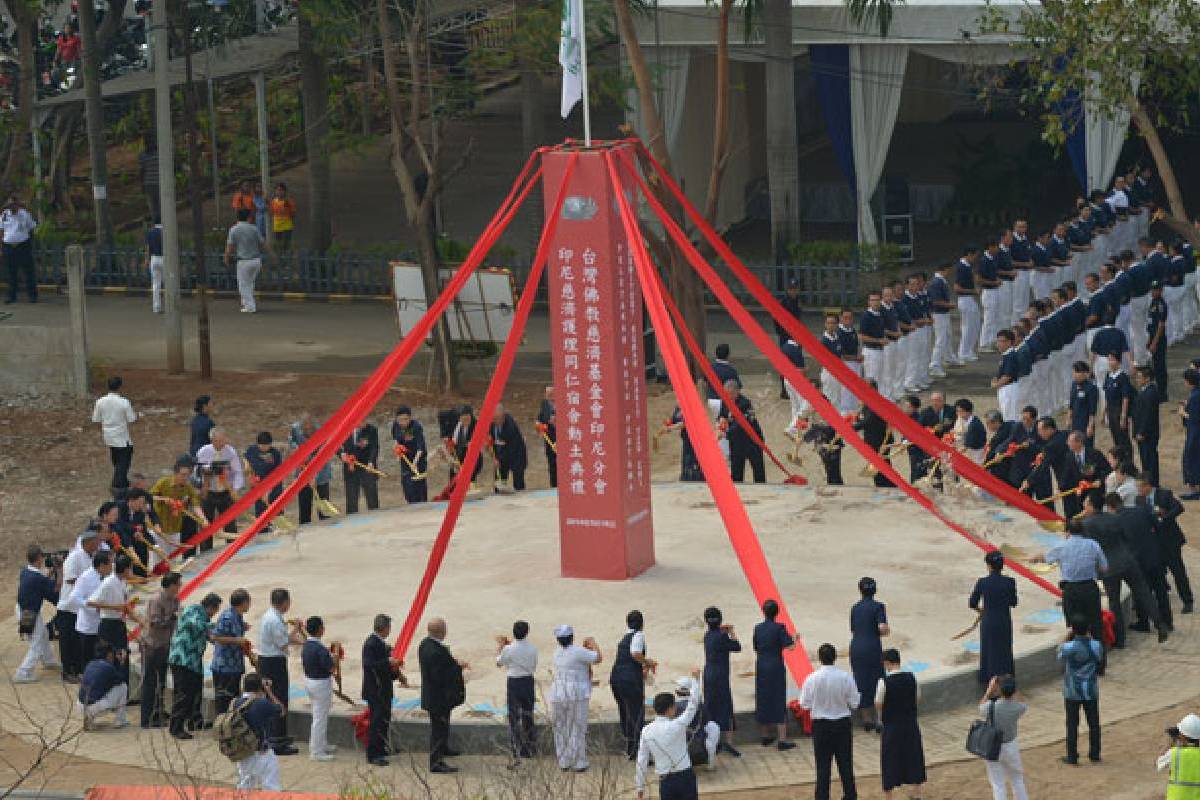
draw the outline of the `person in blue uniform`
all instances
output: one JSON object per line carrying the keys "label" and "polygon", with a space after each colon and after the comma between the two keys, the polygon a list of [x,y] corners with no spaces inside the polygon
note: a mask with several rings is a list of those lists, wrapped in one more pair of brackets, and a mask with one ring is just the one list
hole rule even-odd
{"label": "person in blue uniform", "polygon": [[412,417],[411,407],[399,406],[396,410],[391,429],[391,435],[397,446],[403,448],[405,459],[401,459],[401,483],[406,502],[411,503],[427,502],[427,482],[424,476],[427,460],[427,448],[422,424]]}
{"label": "person in blue uniform", "polygon": [[679,430],[681,442],[681,462],[680,481],[687,482],[699,482],[704,480],[704,476],[697,458],[684,422],[680,407],[676,406],[670,419],[670,424],[666,426],[667,430]]}
{"label": "person in blue uniform", "polygon": [[1121,366],[1120,356],[1111,356],[1109,360],[1109,369],[1103,384],[1103,395],[1105,403],[1105,418],[1112,438],[1115,445],[1132,453],[1132,444],[1129,434],[1129,411],[1136,393],[1129,377]]}
{"label": "person in blue uniform", "polygon": [[979,291],[976,286],[974,270],[979,257],[979,248],[971,244],[964,247],[963,254],[955,266],[953,286],[960,315],[960,338],[957,363],[968,363],[978,360],[976,349],[979,343],[981,327],[981,313],[978,299]]}
{"label": "person in blue uniform", "polygon": [[733,705],[730,683],[729,653],[741,652],[742,648],[734,633],[732,625],[724,625],[721,611],[715,607],[708,607],[703,615],[707,628],[703,640],[705,659],[702,679],[703,683],[704,712],[709,719],[717,724],[721,732],[721,740],[717,752],[723,751],[735,757],[740,757],[740,752],[732,745],[735,728]]}
{"label": "person in blue uniform", "polygon": [[761,744],[765,747],[775,743],[780,751],[793,749],[796,745],[787,739],[786,706],[786,669],[783,657],[783,651],[794,647],[796,643],[783,624],[776,621],[779,611],[778,604],[772,599],[767,599],[762,606],[764,620],[755,626],[752,639],[756,658],[755,681],[755,718],[762,731]]}
{"label": "person in blue uniform", "polygon": [[656,663],[648,657],[645,643],[643,615],[639,610],[632,610],[626,616],[627,631],[618,643],[609,682],[619,713],[619,722],[627,756],[631,761],[636,757],[642,728],[645,720],[645,675],[656,667]]}
{"label": "person in blue uniform", "polygon": [[557,440],[556,423],[556,410],[553,386],[546,386],[545,395],[540,405],[537,417],[537,423],[542,426],[544,431],[543,444],[546,457],[549,485],[552,489],[557,487],[557,463],[556,444]]}
{"label": "person in blue uniform", "polygon": [[861,314],[859,322],[859,338],[861,342],[863,361],[863,377],[880,385],[887,381],[883,352],[888,343],[886,324],[883,316],[881,296],[879,292],[873,291],[868,294],[868,308]]}
{"label": "person in blue uniform", "polygon": [[1135,370],[1134,377],[1137,393],[1130,409],[1131,434],[1136,444],[1142,471],[1151,473],[1155,487],[1159,484],[1159,464],[1158,451],[1160,432],[1158,389],[1154,381],[1153,369],[1147,366],[1140,366]]}
{"label": "person in blue uniform", "polygon": [[[750,463],[754,483],[766,483],[763,449],[754,441],[731,411],[723,403],[717,418],[727,420],[728,426],[726,435],[729,445],[731,478],[735,482],[743,482],[746,462]],[[727,393],[757,435],[758,441],[762,441],[762,431],[750,400],[740,392],[740,384],[731,378],[725,382],[725,388]]]}
{"label": "person in blue uniform", "polygon": [[[864,405],[860,411],[856,420],[853,424],[854,429],[860,432],[865,443],[877,452],[881,452],[889,438],[889,433],[887,423],[882,417],[869,407]],[[874,485],[878,488],[887,488],[895,486],[891,480],[881,472],[876,472],[873,479]],[[868,381],[869,385],[875,388],[875,381]],[[884,457],[890,464],[890,458]]]}
{"label": "person in blue uniform", "polygon": [[522,434],[513,416],[507,413],[501,404],[497,404],[491,426],[491,432],[495,457],[497,462],[497,473],[500,481],[509,482],[511,476],[511,486],[514,491],[521,491],[525,489],[525,472],[528,462],[526,445]]}
{"label": "person in blue uniform", "polygon": [[1159,389],[1159,401],[1164,402],[1168,401],[1167,390],[1169,379],[1167,368],[1167,355],[1169,316],[1168,306],[1164,296],[1164,289],[1159,283],[1153,283],[1151,291],[1151,300],[1147,314],[1147,349],[1150,354],[1155,381]]}
{"label": "person in blue uniform", "polygon": [[[283,458],[281,453],[273,444],[273,438],[270,432],[264,431],[257,435],[255,445],[248,447],[243,456],[251,471],[257,480],[265,479],[277,468],[281,465]],[[282,492],[282,485],[278,485],[271,490],[266,498],[255,501],[255,514],[261,516],[266,510],[268,503],[273,502]]]}
{"label": "person in blue uniform", "polygon": [[1019,413],[1020,407],[1017,382],[1020,376],[1019,360],[1016,352],[1014,332],[1006,327],[996,334],[995,345],[1001,355],[996,374],[990,384],[996,389],[999,408],[1005,419],[1015,420]]}
{"label": "person in blue uniform", "polygon": [[1180,495],[1180,499],[1192,501],[1200,499],[1200,372],[1193,368],[1189,368],[1183,372],[1183,379],[1188,390],[1187,400],[1180,403],[1179,415],[1185,430],[1185,437],[1182,454],[1182,473],[1183,481],[1189,488],[1189,492]]}
{"label": "person in blue uniform", "polygon": [[1013,636],[1011,610],[1018,605],[1017,589],[1015,579],[1003,574],[1004,557],[998,549],[987,553],[984,560],[989,574],[977,581],[968,601],[969,607],[980,615],[979,630],[980,655],[978,676],[981,684],[988,685],[994,676],[1011,675],[1015,673],[1013,653]]}
{"label": "person in blue uniform", "polygon": [[[909,460],[910,472],[910,483],[914,483],[928,474],[928,463],[929,457],[922,449],[910,443],[906,448]],[[921,403],[919,398],[915,394],[904,397],[902,407],[907,416],[920,425],[921,412],[920,407]]]}
{"label": "person in blue uniform", "polygon": [[881,774],[884,800],[893,800],[895,789],[902,786],[914,787],[912,797],[919,797],[921,787],[927,778],[918,713],[920,692],[913,672],[901,670],[901,657],[898,650],[889,648],[882,655],[884,674],[878,682],[876,706],[881,718]]}
{"label": "person in blue uniform", "polygon": [[[802,310],[799,293],[800,285],[797,279],[793,278],[788,280],[784,295],[778,298],[781,305],[786,312],[798,322],[802,320]],[[792,337],[777,319],[774,323],[779,344],[782,346]],[[781,374],[781,390],[780,399],[787,399],[788,395]]]}
{"label": "person in blue uniform", "polygon": [[[739,390],[742,385],[739,374],[734,366],[729,362],[730,348],[727,343],[719,343],[714,350],[715,357],[711,362],[712,370],[723,386],[730,380],[735,381]],[[711,412],[715,418],[720,409],[721,403],[720,396],[714,387],[708,386],[707,391],[707,401]]]}
{"label": "person in blue uniform", "polygon": [[974,413],[974,405],[968,398],[961,398],[955,402],[955,409],[957,417],[963,424],[962,446],[968,456],[978,463],[982,463],[984,450],[987,444],[987,431],[983,423]]}
{"label": "person in blue uniform", "polygon": [[852,637],[850,644],[850,663],[855,682],[860,694],[860,721],[867,732],[879,729],[878,718],[875,708],[875,692],[878,682],[884,675],[882,660],[883,651],[881,638],[890,634],[885,605],[875,600],[877,589],[876,581],[870,577],[863,577],[857,585],[862,598],[850,609],[850,628]]}
{"label": "person in blue uniform", "polygon": [[1083,433],[1090,448],[1094,445],[1096,421],[1099,405],[1099,390],[1092,378],[1092,371],[1086,363],[1081,361],[1073,363],[1072,372],[1073,380],[1069,403],[1071,430]]}

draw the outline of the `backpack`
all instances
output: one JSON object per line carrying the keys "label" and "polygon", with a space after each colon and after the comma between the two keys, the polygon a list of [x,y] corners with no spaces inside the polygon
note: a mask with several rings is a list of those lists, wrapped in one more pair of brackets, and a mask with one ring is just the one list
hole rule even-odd
{"label": "backpack", "polygon": [[220,752],[234,762],[239,762],[256,754],[260,748],[259,735],[250,725],[245,715],[245,709],[248,704],[244,701],[232,704],[226,713],[216,716],[213,728],[216,735]]}

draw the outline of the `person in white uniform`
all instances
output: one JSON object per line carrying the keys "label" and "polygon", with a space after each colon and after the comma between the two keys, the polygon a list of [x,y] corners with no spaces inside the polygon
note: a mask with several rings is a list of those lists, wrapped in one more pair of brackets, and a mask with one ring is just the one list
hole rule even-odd
{"label": "person in white uniform", "polygon": [[555,748],[558,766],[564,770],[584,771],[588,769],[587,744],[588,710],[592,687],[591,668],[602,661],[602,655],[594,639],[590,637],[584,639],[582,646],[574,644],[574,631],[570,625],[559,625],[554,632],[559,645],[553,658],[554,670],[548,699],[551,706]]}
{"label": "person in white uniform", "polygon": [[960,313],[960,338],[958,356],[958,362],[963,364],[979,360],[976,351],[979,341],[981,326],[981,314],[974,270],[979,257],[978,248],[972,245],[964,247],[964,253],[955,266],[954,287],[957,298],[956,302]]}
{"label": "person in white uniform", "polygon": [[635,780],[638,800],[646,800],[646,772],[652,757],[660,780],[659,793],[660,800],[691,800],[698,797],[696,779],[688,748],[688,730],[702,702],[701,686],[694,678],[682,679],[692,697],[680,713],[677,708],[675,697],[667,691],[654,697],[655,719],[645,727],[642,733],[636,758]]}

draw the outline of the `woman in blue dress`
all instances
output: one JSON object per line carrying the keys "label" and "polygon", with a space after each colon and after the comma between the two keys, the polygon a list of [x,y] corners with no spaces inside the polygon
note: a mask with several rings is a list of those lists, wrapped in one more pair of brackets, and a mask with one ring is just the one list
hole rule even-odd
{"label": "woman in blue dress", "polygon": [[850,665],[860,696],[859,716],[865,731],[879,730],[875,701],[875,692],[878,681],[884,677],[882,659],[883,651],[881,638],[890,634],[885,605],[874,600],[877,589],[875,579],[866,576],[859,581],[858,586],[862,599],[850,609],[850,627],[852,636],[850,646]]}
{"label": "woman in blue dress", "polygon": [[762,730],[762,746],[769,746],[778,739],[778,750],[789,750],[795,747],[794,743],[787,740],[786,705],[786,671],[782,652],[795,646],[794,640],[783,624],[775,622],[780,608],[774,599],[768,599],[761,605],[765,619],[756,626],[753,633],[753,645],[756,653],[755,692],[755,717]]}
{"label": "woman in blue dress", "polygon": [[718,752],[723,751],[735,757],[740,757],[740,753],[733,745],[733,736],[735,728],[731,690],[729,654],[741,651],[741,645],[734,634],[732,626],[722,624],[722,612],[717,607],[708,607],[704,613],[704,619],[708,627],[704,637],[705,664],[703,675],[703,687],[704,709],[708,719],[716,723],[721,731],[721,741],[718,746]]}
{"label": "woman in blue dress", "polygon": [[994,549],[984,557],[990,574],[978,580],[969,599],[969,607],[980,614],[979,634],[980,656],[978,677],[981,684],[988,685],[993,677],[1014,674],[1011,609],[1018,603],[1015,579],[1002,574],[1005,559],[1000,551]]}
{"label": "woman in blue dress", "polygon": [[1189,492],[1180,495],[1180,499],[1191,500],[1200,499],[1200,372],[1192,367],[1184,371],[1183,377],[1189,391],[1188,398],[1179,411],[1185,428],[1185,438],[1182,456],[1182,470],[1184,483],[1189,487]]}

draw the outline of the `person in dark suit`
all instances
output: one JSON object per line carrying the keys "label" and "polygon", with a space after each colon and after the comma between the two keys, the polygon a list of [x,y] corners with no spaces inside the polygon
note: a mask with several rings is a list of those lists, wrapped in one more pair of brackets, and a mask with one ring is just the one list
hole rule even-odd
{"label": "person in dark suit", "polygon": [[[1059,486],[1060,491],[1077,486],[1082,482],[1097,483],[1103,486],[1106,478],[1112,470],[1112,466],[1104,455],[1094,448],[1086,446],[1086,436],[1078,431],[1071,431],[1066,438],[1067,451],[1064,456]],[[1071,516],[1082,511],[1082,496],[1078,494],[1064,498],[1064,508],[1068,505],[1065,500],[1071,500]]]}
{"label": "person in dark suit", "polygon": [[[728,426],[726,436],[729,445],[731,476],[734,482],[743,482],[746,462],[750,462],[754,483],[766,483],[763,450],[744,428],[723,402],[717,418],[726,420]],[[757,435],[758,441],[762,441],[763,435],[750,399],[740,392],[740,383],[734,379],[725,381],[725,390]]]}
{"label": "person in dark suit", "polygon": [[1151,473],[1155,486],[1159,483],[1158,448],[1160,435],[1159,416],[1159,393],[1154,381],[1153,368],[1142,365],[1135,370],[1134,379],[1138,390],[1131,407],[1131,426],[1133,439],[1136,443],[1142,471]]}
{"label": "person in dark suit", "polygon": [[379,449],[378,431],[374,425],[366,423],[355,428],[351,435],[343,443],[340,453],[343,463],[343,475],[346,498],[346,514],[357,513],[360,493],[364,496],[368,510],[375,510],[379,507],[378,486],[378,476],[366,469],[365,464],[377,469]]}
{"label": "person in dark suit", "polygon": [[929,404],[923,407],[918,422],[936,436],[940,437],[953,429],[956,418],[955,409],[945,403],[944,395],[940,392],[933,392],[930,396]]}
{"label": "person in dark suit", "polygon": [[400,661],[391,656],[391,649],[386,640],[391,631],[391,617],[379,613],[374,619],[372,633],[363,644],[362,657],[363,676],[362,697],[367,703],[370,716],[366,754],[368,763],[375,766],[388,766],[386,756],[390,753],[389,737],[392,701],[394,696],[393,683],[400,667]]}
{"label": "person in dark suit", "polygon": [[[715,358],[711,361],[711,365],[714,373],[724,387],[732,379],[740,390],[742,385],[737,369],[729,362],[730,348],[728,344],[722,343],[717,345],[714,351]],[[720,396],[714,387],[707,386],[707,401],[710,411],[714,417],[718,414],[721,404]]]}
{"label": "person in dark suit", "polygon": [[[870,408],[864,405],[860,411],[857,420],[853,425],[854,429],[860,432],[865,443],[877,452],[881,451],[888,439],[888,427],[886,421]],[[893,487],[891,480],[880,472],[876,472],[873,478],[875,486],[881,488]],[[870,379],[868,383],[873,390],[878,391],[877,385],[874,379]]]}
{"label": "person in dark suit", "polygon": [[401,464],[401,482],[406,501],[410,504],[427,502],[427,480],[424,476],[426,470],[428,451],[422,424],[413,418],[410,406],[399,406],[396,411],[391,430],[392,437],[396,444],[396,452]]}
{"label": "person in dark suit", "polygon": [[[1173,630],[1173,619],[1159,546],[1154,533],[1154,519],[1144,505],[1127,506],[1123,505],[1113,511],[1121,524],[1125,541],[1145,579],[1158,611],[1159,617],[1168,631]],[[1136,622],[1130,626],[1131,630],[1146,632],[1150,631],[1149,610],[1135,603]]]}
{"label": "person in dark suit", "polygon": [[988,439],[984,455],[984,464],[996,461],[987,471],[999,480],[1007,482],[1008,478],[1009,466],[1006,459],[995,461],[999,456],[1005,452],[1018,425],[1014,421],[1004,420],[1000,412],[993,410],[986,414],[986,426],[988,433]]}
{"label": "person in dark suit", "polygon": [[[1037,409],[1032,406],[1027,406],[1022,409],[1020,418],[1013,430],[1011,441],[1018,449],[1008,461],[1008,471],[1007,480],[1013,486],[1020,487],[1033,470],[1033,462],[1041,451],[1041,440],[1037,432]],[[1037,499],[1044,499],[1051,494],[1050,482],[1046,480],[1033,485],[1032,496]]]}
{"label": "person in dark suit", "polygon": [[963,425],[962,446],[968,456],[978,463],[982,463],[983,454],[987,444],[987,431],[983,423],[974,413],[973,403],[969,399],[961,398],[955,402],[956,415]]}
{"label": "person in dark suit", "polygon": [[[798,279],[790,278],[787,283],[785,294],[778,298],[781,305],[788,314],[798,322],[802,320],[802,310],[799,292],[800,287]],[[787,330],[781,325],[779,320],[775,320],[774,325],[781,348],[791,337]],[[780,399],[788,399],[788,394],[784,384],[785,382],[781,374],[781,390]]]}
{"label": "person in dark suit", "polygon": [[556,408],[554,400],[554,386],[546,386],[545,395],[540,405],[537,417],[537,423],[542,427],[544,447],[550,488],[557,488],[557,464],[556,443],[557,439],[556,426]]}
{"label": "person in dark suit", "polygon": [[1154,521],[1154,534],[1159,546],[1160,557],[1163,567],[1171,573],[1175,589],[1182,603],[1181,613],[1192,614],[1194,599],[1187,570],[1182,558],[1182,546],[1187,542],[1177,520],[1184,510],[1181,502],[1170,490],[1154,486],[1153,477],[1144,471],[1137,479],[1138,497],[1137,503],[1151,514]]}
{"label": "person in dark suit", "polygon": [[443,759],[460,754],[449,747],[449,728],[451,711],[465,701],[465,689],[462,672],[468,665],[455,659],[443,642],[447,632],[446,622],[440,618],[433,618],[428,624],[426,638],[419,644],[418,653],[421,676],[421,708],[428,713],[430,721],[430,741],[429,768],[432,773],[442,774],[457,772],[457,768],[446,763]]}
{"label": "person in dark suit", "polygon": [[511,486],[513,490],[520,491],[525,489],[525,471],[527,467],[527,455],[526,444],[514,418],[506,412],[502,404],[497,403],[491,426],[491,433],[497,465],[497,474],[500,481],[508,482],[511,474]]}
{"label": "person in dark suit", "polygon": [[[1068,459],[1067,436],[1058,430],[1056,421],[1051,417],[1042,417],[1037,424],[1038,438],[1041,444],[1041,449],[1034,461],[1031,470],[1019,489],[1024,492],[1032,492],[1032,488],[1037,485],[1049,486],[1051,473],[1061,490],[1078,484],[1078,480],[1068,485],[1067,463]],[[1064,499],[1064,514],[1068,519],[1081,510],[1077,497],[1069,496]]]}
{"label": "person in dark suit", "polygon": [[[467,404],[458,409],[458,421],[452,424],[450,435],[442,437],[449,439],[448,443],[454,461],[450,468],[451,481],[456,477],[466,456],[470,440],[475,430],[477,421],[473,408]],[[483,458],[478,458],[475,464],[470,479],[473,484],[477,478],[483,465]],[[439,426],[441,421],[439,414]]]}

